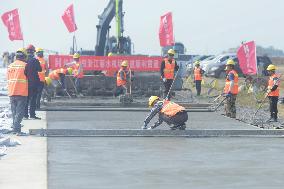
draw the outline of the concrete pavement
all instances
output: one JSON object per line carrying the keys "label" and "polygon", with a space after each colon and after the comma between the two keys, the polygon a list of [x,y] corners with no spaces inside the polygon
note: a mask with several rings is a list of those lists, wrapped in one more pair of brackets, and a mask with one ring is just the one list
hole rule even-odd
{"label": "concrete pavement", "polygon": [[[8,148],[7,155],[0,159],[0,189],[47,189],[47,139],[43,137],[25,136],[20,137],[12,135],[7,135],[19,140],[22,144],[15,147]],[[43,119],[41,120],[23,120],[24,127],[21,129],[25,132],[28,132],[29,129],[46,128],[46,119],[45,112],[37,112],[37,115]]]}

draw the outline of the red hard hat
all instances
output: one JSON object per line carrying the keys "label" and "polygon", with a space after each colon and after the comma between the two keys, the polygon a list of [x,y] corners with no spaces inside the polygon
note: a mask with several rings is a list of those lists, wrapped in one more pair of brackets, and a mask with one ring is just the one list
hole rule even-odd
{"label": "red hard hat", "polygon": [[35,51],[35,47],[31,44],[27,46],[27,50],[31,50]]}

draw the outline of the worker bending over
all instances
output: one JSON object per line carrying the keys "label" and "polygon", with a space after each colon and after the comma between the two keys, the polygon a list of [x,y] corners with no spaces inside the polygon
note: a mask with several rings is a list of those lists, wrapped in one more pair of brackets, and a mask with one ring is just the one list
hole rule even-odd
{"label": "worker bending over", "polygon": [[233,60],[229,59],[226,64],[226,70],[227,74],[225,84],[224,90],[224,94],[226,98],[225,107],[225,115],[228,117],[232,118],[236,118],[236,106],[235,106],[237,94],[238,94],[238,75],[236,71],[234,69],[235,62]]}
{"label": "worker bending over", "polygon": [[278,118],[278,110],[277,105],[279,97],[279,91],[280,77],[279,75],[275,73],[276,67],[275,65],[270,64],[267,68],[268,73],[270,76],[268,83],[268,86],[267,95],[269,99],[270,109],[270,119],[266,122],[277,122]]}
{"label": "worker bending over", "polygon": [[163,82],[165,88],[164,93],[164,98],[166,98],[170,99],[171,95],[169,93],[169,97],[167,97],[168,94],[172,84],[175,76],[174,77],[174,72],[177,71],[178,71],[179,67],[176,62],[174,58],[175,52],[173,49],[169,49],[167,58],[164,58],[164,59],[161,64],[160,70],[161,78]]}
{"label": "worker bending over", "polygon": [[[153,129],[160,125],[164,121],[169,125],[174,125],[170,127],[173,130],[179,129],[180,130],[185,130],[186,126],[185,122],[188,120],[188,115],[186,111],[185,112],[185,108],[175,103],[168,100],[162,100],[157,96],[151,96],[149,99],[149,107],[152,107],[150,114],[147,117],[144,122],[144,124],[141,129]],[[158,121],[148,128],[147,126],[151,120],[158,112],[159,116]]]}

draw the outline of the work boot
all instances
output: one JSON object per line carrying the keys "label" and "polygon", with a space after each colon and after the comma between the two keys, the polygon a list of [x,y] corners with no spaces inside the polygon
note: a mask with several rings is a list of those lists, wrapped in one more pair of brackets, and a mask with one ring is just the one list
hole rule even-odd
{"label": "work boot", "polygon": [[24,116],[23,119],[24,120],[28,120],[30,118],[28,116]]}
{"label": "work boot", "polygon": [[35,120],[41,120],[41,118],[36,116],[32,116],[34,117],[30,117],[30,119]]}
{"label": "work boot", "polygon": [[274,122],[274,117],[270,117],[266,122],[267,123]]}
{"label": "work boot", "polygon": [[183,124],[179,126],[179,130],[185,130],[186,129],[186,125],[184,124]]}
{"label": "work boot", "polygon": [[16,136],[28,136],[29,134],[21,131],[19,132],[18,133],[17,131]]}
{"label": "work boot", "polygon": [[179,128],[179,125],[175,125],[170,127],[171,130],[175,130]]}

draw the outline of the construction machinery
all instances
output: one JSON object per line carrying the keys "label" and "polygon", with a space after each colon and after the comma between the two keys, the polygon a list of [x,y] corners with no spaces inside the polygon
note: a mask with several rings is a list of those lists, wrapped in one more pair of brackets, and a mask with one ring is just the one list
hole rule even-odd
{"label": "construction machinery", "polygon": [[[117,54],[131,54],[131,41],[130,37],[124,37],[123,32],[124,34],[124,14],[122,4],[123,6],[123,0],[110,0],[107,6],[104,10],[102,14],[98,16],[99,20],[99,23],[100,24],[96,25],[97,29],[97,39],[95,49],[95,55],[98,56],[102,56],[106,55],[110,52]],[[111,26],[110,25],[111,21],[115,16],[116,26],[116,36],[114,36],[110,37],[109,34]]]}

